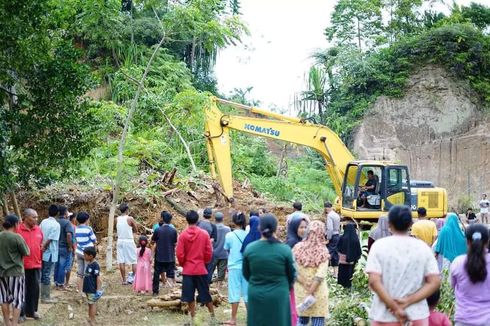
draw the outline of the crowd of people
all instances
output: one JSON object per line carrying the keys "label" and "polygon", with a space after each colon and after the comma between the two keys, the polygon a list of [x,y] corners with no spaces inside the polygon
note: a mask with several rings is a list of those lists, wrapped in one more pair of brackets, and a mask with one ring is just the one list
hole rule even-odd
{"label": "crowd of people", "polygon": [[101,288],[100,267],[95,260],[96,254],[95,246],[96,242],[96,237],[93,230],[89,225],[89,213],[81,212],[76,215],[69,212],[65,206],[50,205],[48,209],[48,216],[38,225],[38,213],[32,208],[25,209],[21,221],[17,215],[10,214],[3,218],[3,230],[0,234],[0,246],[5,250],[0,250],[0,300],[2,307],[4,326],[16,325],[22,322],[27,318],[40,319],[38,311],[39,301],[46,304],[57,303],[51,295],[51,280],[53,279],[55,289],[62,290],[68,286],[73,265],[77,260],[77,292],[87,297],[89,308],[89,323],[95,323],[95,303],[102,294]]}
{"label": "crowd of people", "polygon": [[[117,257],[123,285],[132,284],[134,292],[158,295],[161,287],[174,287],[177,283],[177,270],[181,275],[181,301],[188,304],[191,325],[194,321],[197,302],[208,308],[212,324],[217,324],[210,289],[211,282],[221,291],[226,279],[228,299],[231,309],[230,320],[218,324],[236,325],[239,306],[242,300],[247,310],[247,326],[325,325],[329,312],[329,294],[327,278],[333,276],[341,286],[350,289],[356,265],[363,254],[355,221],[343,221],[330,202],[325,202],[324,219],[316,220],[303,213],[301,203],[295,203],[286,223],[287,233],[284,243],[277,239],[278,219],[264,210],[252,210],[248,213],[234,212],[230,226],[224,225],[224,213],[207,208],[200,214],[192,209],[186,213],[187,228],[179,234],[172,223],[172,213],[161,211],[159,223],[153,226],[151,238],[143,232],[135,243],[134,234],[140,227],[130,214],[128,204],[122,203],[119,208],[121,214],[117,219]],[[373,297],[369,315],[372,326],[405,325],[422,326],[451,325],[447,316],[435,310],[440,296],[439,286],[446,269],[455,293],[456,310],[454,317],[457,326],[490,326],[490,280],[489,232],[486,225],[475,223],[465,225],[455,213],[449,213],[445,219],[429,220],[423,207],[418,209],[418,218],[414,221],[409,206],[393,206],[387,216],[382,216],[369,234],[367,263],[365,267]],[[69,286],[70,272],[77,261],[77,291],[85,297],[88,305],[88,324],[95,324],[96,303],[103,294],[100,267],[96,260],[96,237],[89,223],[89,213],[71,214],[65,206],[50,205],[47,217],[38,225],[38,213],[32,209],[26,209],[21,220],[16,215],[7,215],[3,221],[3,230],[0,235],[0,298],[5,325],[14,325],[26,318],[39,319],[38,302],[55,303],[51,295],[51,278],[55,289],[61,290]],[[128,264],[132,272],[126,273]]]}

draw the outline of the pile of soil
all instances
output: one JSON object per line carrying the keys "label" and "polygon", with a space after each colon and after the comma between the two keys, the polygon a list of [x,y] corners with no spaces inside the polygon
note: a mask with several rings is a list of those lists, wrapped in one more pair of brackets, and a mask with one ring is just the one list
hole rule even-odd
{"label": "pile of soil", "polygon": [[[280,226],[278,234],[282,237],[286,218],[292,211],[291,206],[273,204],[257,192],[248,184],[234,183],[234,198],[232,202],[226,199],[216,181],[204,175],[197,178],[191,178],[184,184],[166,185],[166,195],[143,195],[141,191],[137,191],[125,194],[123,201],[128,203],[130,207],[130,214],[140,223],[149,228],[159,220],[160,212],[164,210],[170,211],[174,216],[173,223],[179,231],[183,230],[187,225],[184,217],[185,211],[192,209],[202,212],[203,208],[210,207],[215,211],[222,211],[225,216],[225,224],[231,224],[231,217],[234,212],[241,211],[247,213],[253,208],[262,208],[278,217]],[[21,209],[31,207],[37,211],[41,219],[48,216],[47,211],[50,204],[55,204],[67,206],[70,212],[75,212],[85,211],[89,213],[91,218],[91,224],[100,239],[107,236],[109,210],[112,198],[112,191],[106,187],[89,186],[78,184],[61,186],[51,186],[32,192],[20,192],[18,196]]]}

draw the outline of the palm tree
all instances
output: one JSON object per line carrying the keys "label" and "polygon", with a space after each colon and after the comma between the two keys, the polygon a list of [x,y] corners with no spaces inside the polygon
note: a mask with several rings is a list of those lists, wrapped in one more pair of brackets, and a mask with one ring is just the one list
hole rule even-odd
{"label": "palm tree", "polygon": [[301,92],[302,101],[310,101],[314,103],[316,107],[318,116],[319,116],[321,121],[324,113],[324,107],[326,106],[327,98],[327,76],[322,68],[317,66],[311,66],[308,76],[308,90]]}

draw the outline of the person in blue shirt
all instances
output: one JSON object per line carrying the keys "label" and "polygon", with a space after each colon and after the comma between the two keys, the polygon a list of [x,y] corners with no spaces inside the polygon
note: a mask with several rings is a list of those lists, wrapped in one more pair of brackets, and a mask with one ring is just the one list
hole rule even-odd
{"label": "person in blue shirt", "polygon": [[232,304],[231,320],[224,323],[230,325],[236,325],[237,313],[241,297],[246,305],[248,301],[248,284],[242,273],[242,267],[243,255],[241,251],[243,243],[247,234],[246,230],[247,222],[245,214],[241,212],[233,213],[232,220],[235,226],[235,230],[226,234],[225,238],[224,249],[228,251],[228,302]]}
{"label": "person in blue shirt", "polygon": [[42,259],[41,282],[41,303],[52,303],[57,302],[50,298],[50,280],[54,265],[58,260],[58,246],[61,226],[56,219],[58,212],[58,206],[53,204],[48,209],[49,217],[41,222],[40,227],[43,234],[43,243],[42,247],[43,255]]}

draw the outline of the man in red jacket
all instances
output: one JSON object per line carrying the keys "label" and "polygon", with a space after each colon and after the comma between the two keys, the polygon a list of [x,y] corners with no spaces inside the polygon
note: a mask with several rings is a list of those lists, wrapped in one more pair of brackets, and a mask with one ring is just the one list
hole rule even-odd
{"label": "man in red jacket", "polygon": [[186,219],[189,225],[181,234],[178,239],[176,251],[176,255],[179,263],[183,268],[182,292],[181,301],[188,303],[188,308],[193,322],[195,314],[195,292],[197,288],[198,294],[197,301],[206,305],[211,315],[213,325],[214,321],[214,309],[211,297],[209,291],[209,286],[207,278],[208,273],[205,265],[210,262],[212,258],[212,248],[210,238],[207,232],[196,225],[199,219],[198,213],[192,209],[186,213]]}
{"label": "man in red jacket", "polygon": [[37,212],[33,209],[28,208],[24,210],[23,219],[23,223],[19,225],[17,232],[25,241],[29,249],[30,255],[25,257],[24,258],[25,280],[25,301],[21,313],[21,319],[23,320],[27,317],[37,319],[41,318],[38,313],[39,290],[42,259],[42,247],[43,235],[40,228],[37,224],[38,216]]}

